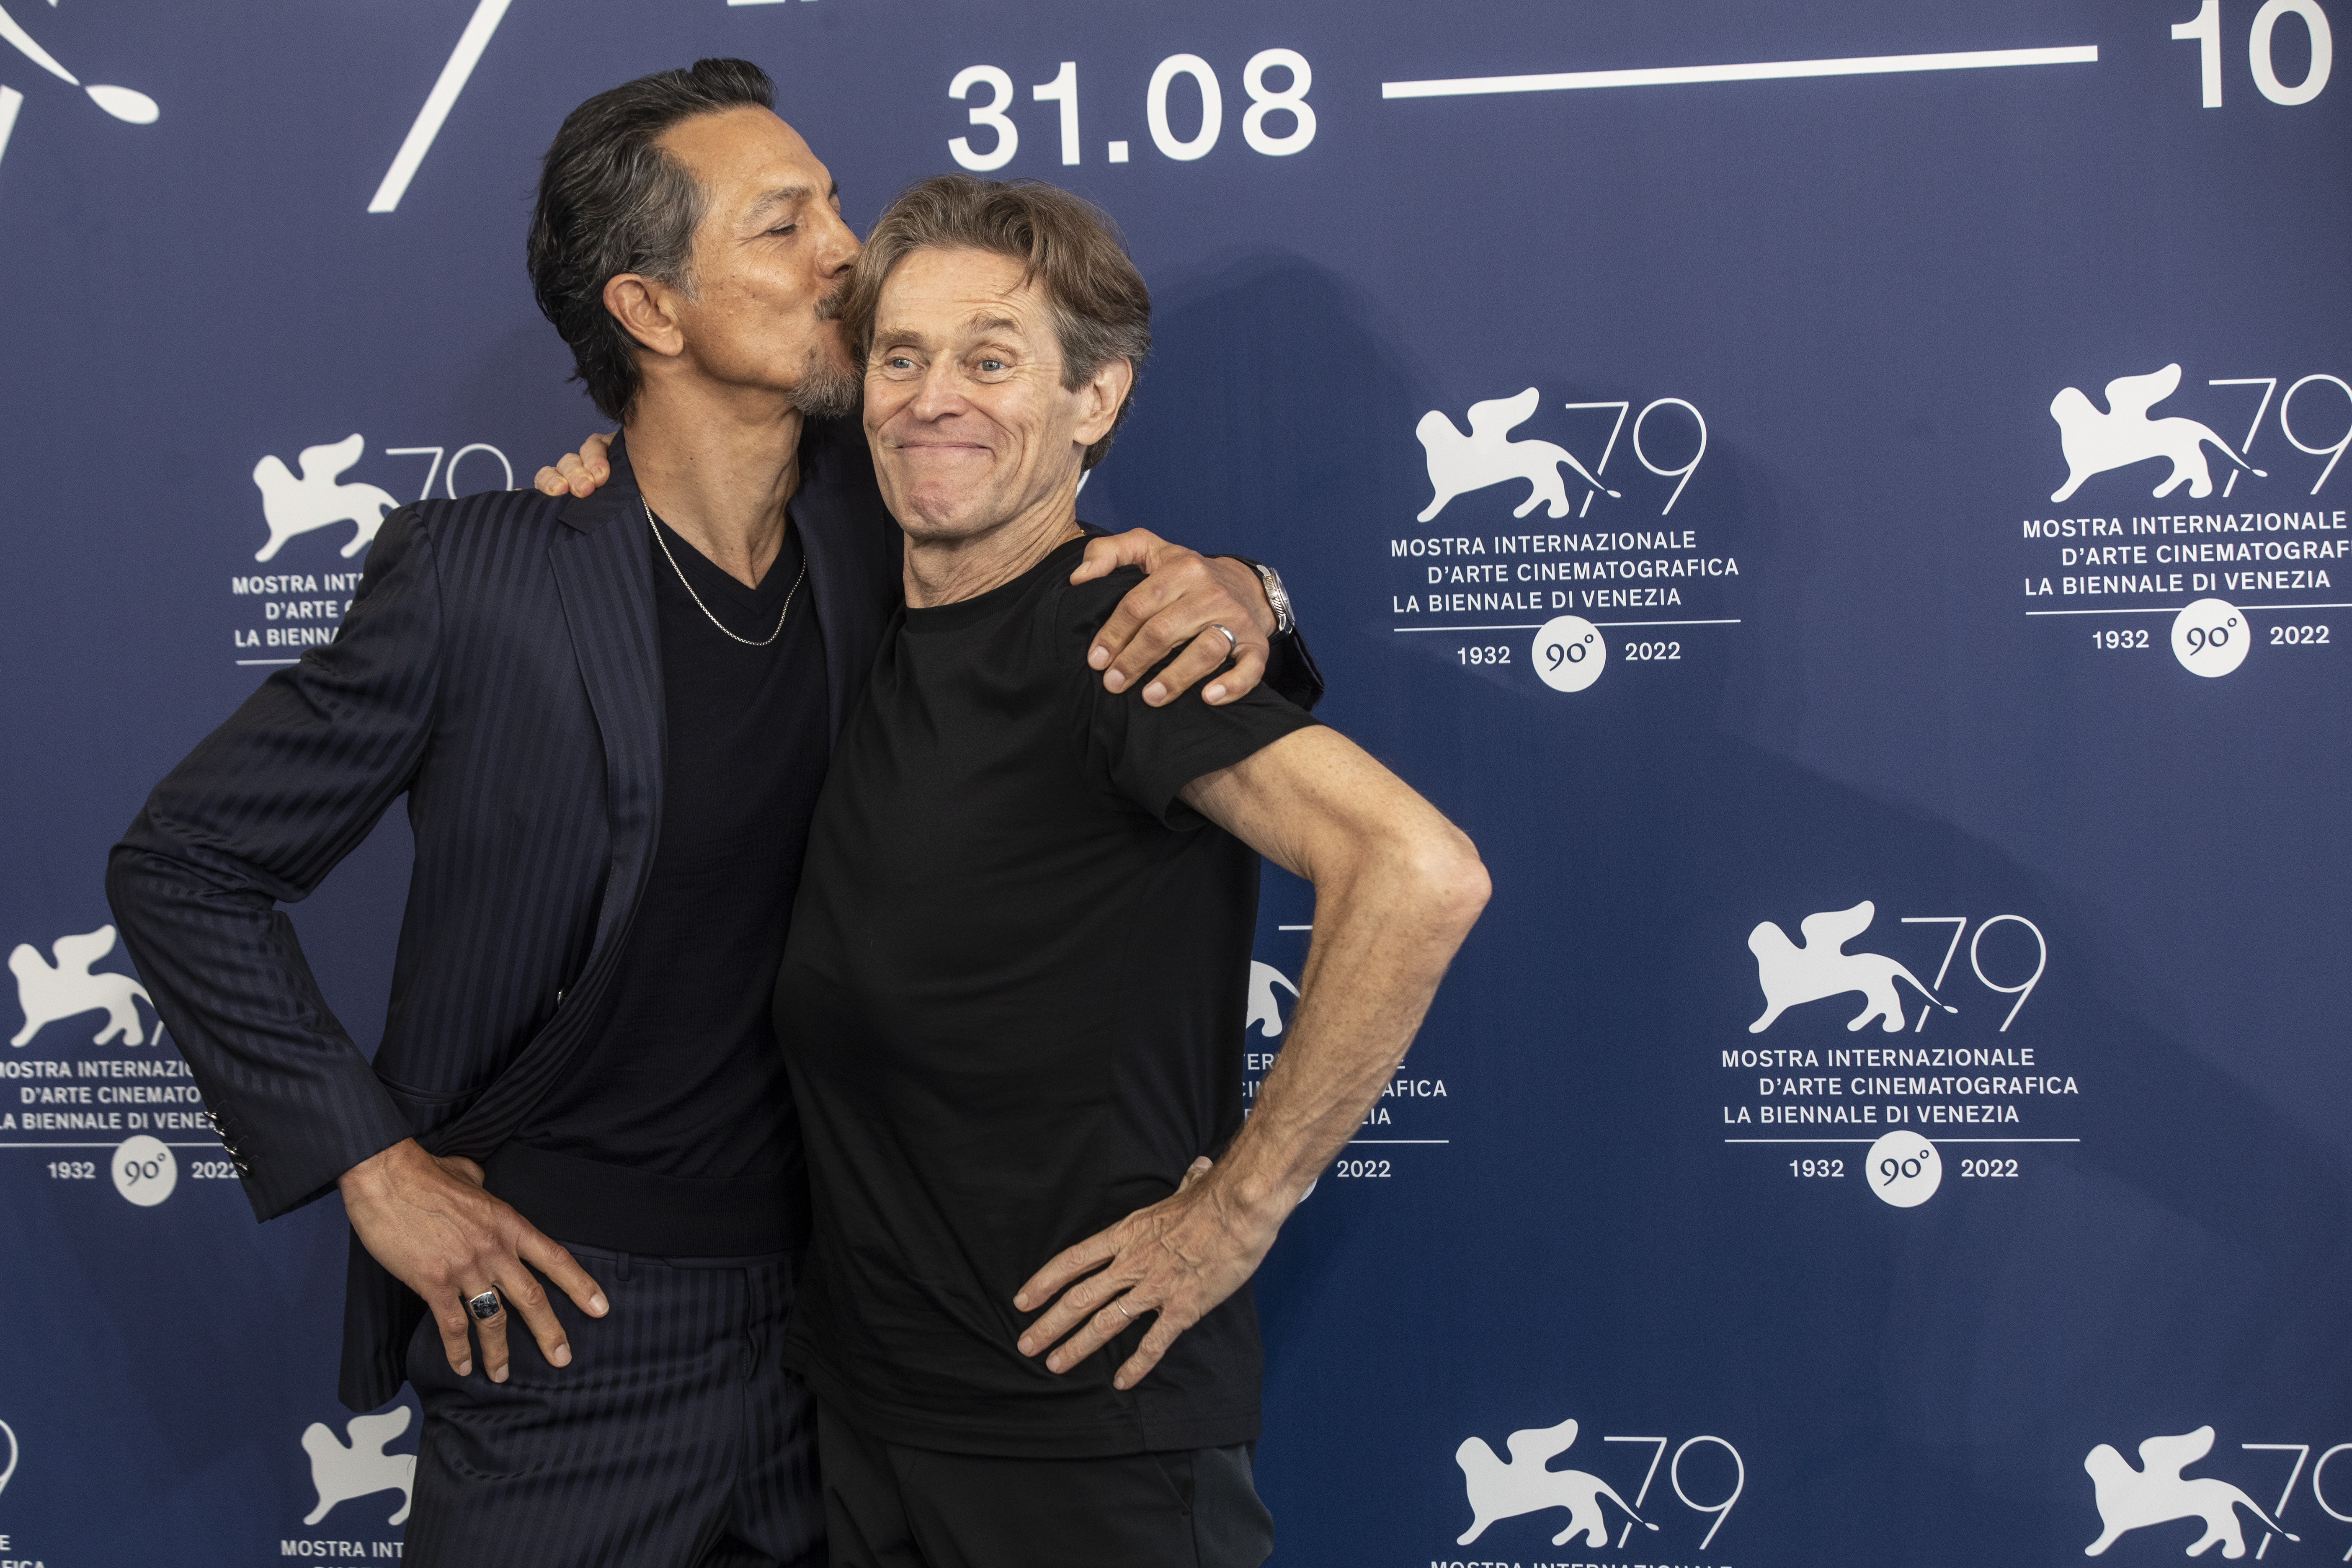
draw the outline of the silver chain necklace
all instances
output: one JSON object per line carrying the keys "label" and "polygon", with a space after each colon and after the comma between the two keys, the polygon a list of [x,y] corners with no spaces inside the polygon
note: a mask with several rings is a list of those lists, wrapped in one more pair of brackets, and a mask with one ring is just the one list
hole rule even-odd
{"label": "silver chain necklace", "polygon": [[768,638],[756,641],[739,636],[727,627],[709,610],[670,552],[649,506],[641,496],[641,503],[657,544],[689,595],[711,624],[734,641],[748,647],[763,647],[772,645],[782,633],[793,598],[805,577],[807,569],[805,554],[801,571],[785,598],[776,626]]}

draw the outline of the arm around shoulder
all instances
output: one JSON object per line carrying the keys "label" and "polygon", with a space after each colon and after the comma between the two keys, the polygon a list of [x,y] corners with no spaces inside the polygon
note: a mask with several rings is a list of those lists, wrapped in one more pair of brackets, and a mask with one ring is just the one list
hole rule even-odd
{"label": "arm around shoulder", "polygon": [[426,747],[437,683],[440,602],[430,537],[412,510],[389,517],[373,546],[365,575],[338,637],[272,676],[158,784],[108,861],[107,894],[126,944],[239,1168],[257,1216],[268,1219],[321,1195],[349,1168],[410,1135],[411,1129],[325,1001],[279,902],[305,898],[365,837],[409,782]]}

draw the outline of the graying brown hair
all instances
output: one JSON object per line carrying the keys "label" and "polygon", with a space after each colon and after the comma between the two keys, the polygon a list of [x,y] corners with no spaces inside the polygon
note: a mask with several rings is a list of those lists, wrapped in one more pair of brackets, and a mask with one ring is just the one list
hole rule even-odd
{"label": "graying brown hair", "polygon": [[[926,179],[902,194],[875,224],[839,310],[850,349],[861,365],[869,358],[880,291],[893,270],[909,253],[925,248],[971,248],[1024,262],[1024,282],[1041,286],[1064,361],[1062,385],[1076,391],[1113,359],[1126,359],[1139,373],[1150,346],[1149,291],[1109,215],[1080,196],[1037,180],[990,181],[962,174]],[[1084,469],[1100,463],[1134,401],[1132,382],[1108,432],[1086,450]]]}

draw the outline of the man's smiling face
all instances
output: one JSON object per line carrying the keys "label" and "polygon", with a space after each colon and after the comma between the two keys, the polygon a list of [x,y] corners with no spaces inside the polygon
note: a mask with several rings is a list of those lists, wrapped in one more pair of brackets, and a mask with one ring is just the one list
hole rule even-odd
{"label": "man's smiling face", "polygon": [[724,384],[790,391],[806,412],[842,413],[855,406],[856,378],[837,322],[821,310],[845,281],[860,244],[840,217],[837,187],[829,172],[792,128],[768,110],[744,107],[689,119],[660,138],[659,145],[686,166],[703,193],[704,210],[689,250],[690,294],[677,304],[688,353],[701,371]]}
{"label": "man's smiling face", "polygon": [[1074,497],[1086,447],[1108,433],[1130,377],[1124,361],[1116,362],[1073,390],[1063,386],[1065,363],[1046,297],[1018,259],[973,248],[919,248],[904,256],[881,288],[865,374],[865,421],[884,500],[908,533],[918,541],[976,538],[1019,518],[1041,516]]}

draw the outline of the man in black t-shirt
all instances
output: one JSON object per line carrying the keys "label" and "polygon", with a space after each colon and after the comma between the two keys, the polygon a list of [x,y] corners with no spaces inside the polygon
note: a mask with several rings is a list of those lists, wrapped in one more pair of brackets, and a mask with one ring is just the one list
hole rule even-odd
{"label": "man in black t-shirt", "polygon": [[[1149,295],[1105,217],[1053,187],[949,176],[918,184],[877,222],[842,314],[866,364],[865,422],[883,499],[906,532],[905,592],[819,799],[776,994],[776,1025],[803,1123],[814,1210],[811,1264],[784,1355],[816,1393],[830,1546],[837,1568],[1255,1565],[1272,1550],[1271,1522],[1251,1483],[1261,1353],[1248,1282],[1284,1220],[1386,1085],[1487,890],[1468,839],[1368,755],[1264,688],[1228,703],[1148,707],[1090,679],[1078,662],[1130,577],[1069,583],[1088,534],[1074,514],[1079,475],[1107,450],[1149,341]],[[1318,915],[1290,1041],[1244,1123],[1240,1053],[1259,852],[1316,883]]]}

